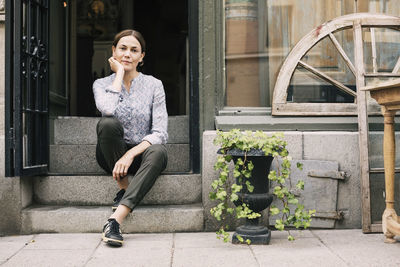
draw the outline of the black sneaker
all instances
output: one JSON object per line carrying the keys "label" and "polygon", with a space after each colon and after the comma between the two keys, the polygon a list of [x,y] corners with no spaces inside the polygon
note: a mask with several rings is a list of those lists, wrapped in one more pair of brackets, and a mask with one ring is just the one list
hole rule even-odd
{"label": "black sneaker", "polygon": [[117,192],[116,196],[113,201],[114,201],[112,207],[112,211],[115,211],[117,208],[125,192],[125,189],[122,189],[118,192]]}
{"label": "black sneaker", "polygon": [[109,245],[113,246],[120,247],[123,245],[123,239],[119,223],[114,219],[108,219],[108,220],[103,227],[103,232],[102,237],[103,241]]}

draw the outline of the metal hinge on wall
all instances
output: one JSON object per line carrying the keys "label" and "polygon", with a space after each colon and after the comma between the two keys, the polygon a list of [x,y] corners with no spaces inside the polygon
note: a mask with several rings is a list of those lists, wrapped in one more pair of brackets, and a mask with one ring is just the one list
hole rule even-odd
{"label": "metal hinge on wall", "polygon": [[316,212],[314,218],[326,219],[333,220],[343,220],[344,218],[344,212],[342,211],[333,211],[331,212]]}
{"label": "metal hinge on wall", "polygon": [[340,180],[344,180],[348,178],[349,178],[349,176],[346,172],[342,171],[324,171],[312,170],[308,172],[308,176],[314,178],[328,178]]}

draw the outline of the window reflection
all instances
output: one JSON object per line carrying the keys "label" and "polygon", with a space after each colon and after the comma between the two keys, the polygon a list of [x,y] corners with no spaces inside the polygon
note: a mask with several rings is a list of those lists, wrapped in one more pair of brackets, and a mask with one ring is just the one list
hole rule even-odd
{"label": "window reflection", "polygon": [[[225,0],[225,49],[226,79],[225,102],[226,106],[271,107],[273,89],[281,66],[287,55],[300,39],[312,30],[325,22],[340,16],[356,12],[382,13],[396,16],[400,15],[400,7],[396,1],[380,0],[361,1],[349,0]],[[336,88],[329,83],[299,68],[292,79],[288,94],[288,101],[299,102],[314,102],[345,103],[354,102],[354,97]],[[311,49],[302,60],[322,73],[331,77],[353,91],[355,90],[355,80],[354,75],[334,46],[329,38]],[[398,45],[400,43],[393,30],[376,29],[375,33],[376,43],[376,56],[372,56],[371,42],[367,42],[365,48],[366,58],[365,62],[367,71],[373,71],[373,64],[376,64],[376,71],[391,71],[399,58]],[[353,41],[352,30],[346,30],[333,34],[350,60],[354,62]],[[368,38],[366,32],[363,37]]]}

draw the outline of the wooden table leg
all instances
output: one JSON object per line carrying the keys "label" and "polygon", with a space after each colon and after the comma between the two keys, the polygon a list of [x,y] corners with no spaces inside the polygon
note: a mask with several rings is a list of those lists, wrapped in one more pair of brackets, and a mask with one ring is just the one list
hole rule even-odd
{"label": "wooden table leg", "polygon": [[384,155],[385,182],[386,204],[386,208],[382,216],[382,225],[384,234],[386,238],[385,242],[390,243],[396,242],[393,237],[400,233],[400,226],[397,222],[398,220],[397,215],[394,209],[394,197],[395,175],[395,145],[394,122],[394,118],[396,111],[390,111],[386,108],[382,106],[382,111],[384,118],[384,143],[383,147]]}

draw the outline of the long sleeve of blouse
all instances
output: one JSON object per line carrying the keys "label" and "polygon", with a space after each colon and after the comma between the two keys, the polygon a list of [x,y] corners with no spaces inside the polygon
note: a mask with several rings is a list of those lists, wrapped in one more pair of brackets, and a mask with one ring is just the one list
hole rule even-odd
{"label": "long sleeve of blouse", "polygon": [[95,81],[93,85],[93,91],[97,108],[101,112],[103,116],[113,116],[120,121],[124,129],[124,138],[127,143],[134,144],[138,144],[145,140],[153,144],[166,144],[168,137],[167,129],[168,125],[168,116],[166,108],[165,94],[163,86],[161,81],[149,75],[145,75],[140,73],[139,76],[132,80],[131,87],[128,93],[123,86],[121,92],[114,91],[112,84],[115,77],[115,73],[109,76]]}
{"label": "long sleeve of blouse", "polygon": [[156,87],[154,96],[151,109],[152,109],[152,124],[150,134],[146,135],[143,139],[153,144],[166,144],[168,137],[167,129],[168,125],[168,116],[166,108],[165,95],[164,89],[161,81],[160,84]]}
{"label": "long sleeve of blouse", "polygon": [[117,91],[116,92],[112,86],[113,79],[111,80],[109,76],[104,78],[95,80],[93,86],[93,91],[97,109],[101,112],[103,116],[113,116],[115,110],[119,102],[121,92]]}

